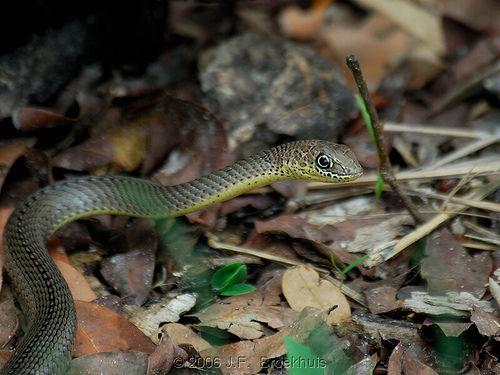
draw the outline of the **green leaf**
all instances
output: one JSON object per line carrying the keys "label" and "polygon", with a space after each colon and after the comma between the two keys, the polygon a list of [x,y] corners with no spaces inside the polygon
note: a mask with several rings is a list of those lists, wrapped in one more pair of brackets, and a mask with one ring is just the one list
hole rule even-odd
{"label": "green leaf", "polygon": [[370,137],[373,143],[375,143],[375,135],[370,115],[366,107],[366,105],[364,101],[359,94],[355,94],[356,101],[361,113],[363,119],[368,131]]}
{"label": "green leaf", "polygon": [[247,276],[247,268],[245,264],[241,263],[229,263],[218,270],[214,273],[211,279],[211,284],[214,289],[220,291],[225,289],[231,286],[239,283],[245,280]]}
{"label": "green leaf", "polygon": [[288,373],[291,375],[323,375],[326,367],[326,361],[318,356],[307,346],[300,343],[289,336],[284,336],[284,342],[287,352],[287,361]]}
{"label": "green leaf", "polygon": [[347,273],[352,269],[357,266],[361,264],[367,259],[369,255],[367,254],[364,255],[356,259],[350,263],[345,267],[342,269],[341,273],[345,275]]}
{"label": "green leaf", "polygon": [[384,184],[384,180],[383,176],[379,173],[377,174],[377,178],[375,186],[375,195],[377,199],[380,199],[383,189]]}
{"label": "green leaf", "polygon": [[244,283],[240,283],[228,287],[223,289],[219,292],[220,295],[225,296],[236,296],[245,294],[253,291],[257,289],[252,285]]}

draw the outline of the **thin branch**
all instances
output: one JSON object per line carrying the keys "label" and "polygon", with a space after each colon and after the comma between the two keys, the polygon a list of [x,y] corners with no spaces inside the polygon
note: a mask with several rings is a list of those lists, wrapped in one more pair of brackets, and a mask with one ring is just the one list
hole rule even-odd
{"label": "thin branch", "polygon": [[482,139],[495,135],[489,132],[472,130],[451,128],[436,126],[417,124],[396,123],[390,122],[386,122],[384,125],[384,131],[388,132],[414,133],[435,136],[444,136],[460,138]]}
{"label": "thin branch", "polygon": [[383,136],[383,130],[373,103],[369,95],[368,89],[365,81],[357,58],[353,55],[349,55],[346,59],[347,66],[348,66],[352,73],[360,94],[365,104],[371,119],[375,137],[375,141],[379,160],[379,169],[382,176],[387,183],[399,197],[405,207],[416,223],[421,223],[423,220],[410,199],[404,194],[395,177],[385,144]]}

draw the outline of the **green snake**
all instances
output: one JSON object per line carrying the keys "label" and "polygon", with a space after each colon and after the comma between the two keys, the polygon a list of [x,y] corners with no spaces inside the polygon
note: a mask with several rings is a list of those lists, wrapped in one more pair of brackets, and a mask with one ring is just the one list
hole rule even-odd
{"label": "green snake", "polygon": [[0,374],[64,374],[69,368],[76,324],[75,308],[69,288],[46,250],[46,240],[60,227],[74,220],[100,214],[123,215],[156,219],[179,216],[234,197],[252,189],[279,181],[295,179],[301,179],[335,183],[353,180],[362,174],[362,169],[353,153],[347,146],[319,140],[309,140],[283,144],[235,163],[229,167],[184,184],[165,187],[143,179],[115,176],[85,177],[57,182],[36,192],[17,208],[8,220],[4,234],[5,266],[22,308],[27,317],[28,327],[14,354],[0,372]]}

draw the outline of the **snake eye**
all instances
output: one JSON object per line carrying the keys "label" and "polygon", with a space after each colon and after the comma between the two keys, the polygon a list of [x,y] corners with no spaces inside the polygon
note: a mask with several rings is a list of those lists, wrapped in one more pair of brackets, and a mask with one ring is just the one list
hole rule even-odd
{"label": "snake eye", "polygon": [[332,167],[333,165],[333,161],[327,155],[323,154],[319,154],[316,159],[316,163],[319,168],[324,169],[328,169]]}

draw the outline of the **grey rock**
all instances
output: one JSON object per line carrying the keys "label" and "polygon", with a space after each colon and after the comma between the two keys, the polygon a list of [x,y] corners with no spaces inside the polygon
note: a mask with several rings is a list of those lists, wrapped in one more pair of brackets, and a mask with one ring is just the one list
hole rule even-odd
{"label": "grey rock", "polygon": [[60,29],[47,31],[44,35],[34,35],[26,45],[19,47],[13,51],[0,56],[0,119],[11,116],[12,111],[19,106],[26,104],[43,104],[53,98],[66,83],[77,74],[81,65],[81,59],[84,53],[87,32],[83,23],[79,22],[74,22],[66,25]]}
{"label": "grey rock", "polygon": [[[201,86],[205,94],[208,107],[222,119],[230,132],[233,141],[238,144],[262,137],[262,131],[299,138],[310,138],[335,139],[349,121],[353,119],[357,112],[354,96],[350,90],[340,82],[338,75],[330,64],[314,51],[284,39],[270,37],[255,33],[244,33],[226,41],[202,54],[199,62]],[[268,139],[273,137],[264,135]]]}

